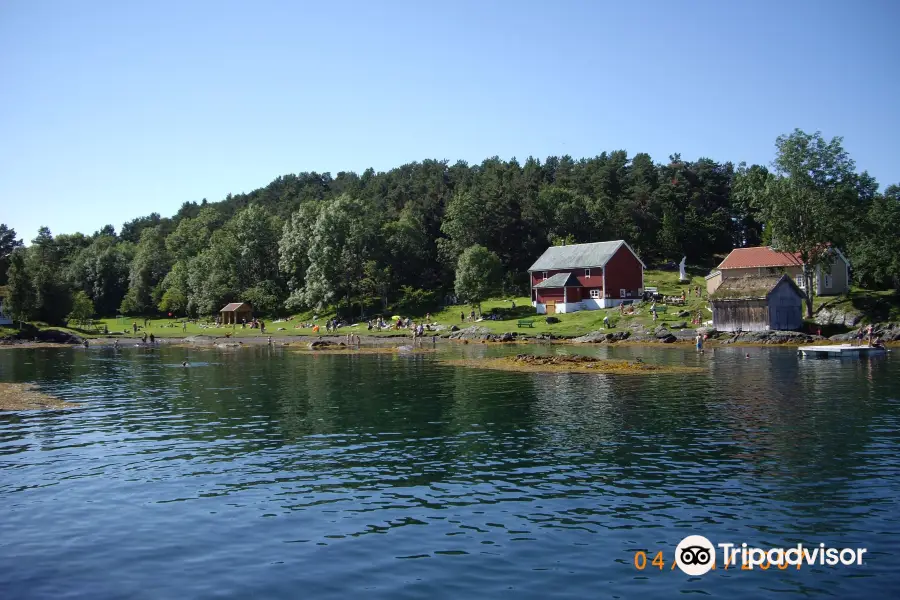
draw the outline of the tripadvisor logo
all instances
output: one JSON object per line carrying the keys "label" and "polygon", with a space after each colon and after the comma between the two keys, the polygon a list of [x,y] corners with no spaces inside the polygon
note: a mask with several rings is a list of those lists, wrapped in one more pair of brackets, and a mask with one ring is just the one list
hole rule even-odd
{"label": "tripadvisor logo", "polygon": [[697,535],[692,535],[684,538],[678,545],[675,552],[675,561],[679,568],[688,575],[695,576],[703,575],[713,568],[715,563],[715,550],[714,546],[708,539],[703,536]]}
{"label": "tripadvisor logo", "polygon": [[[789,548],[761,548],[749,546],[745,543],[740,544],[726,543],[713,544],[709,539],[699,535],[691,535],[684,538],[676,547],[672,570],[676,564],[684,573],[693,576],[699,576],[717,568],[716,547],[721,549],[721,565],[724,569],[735,568],[742,570],[767,570],[772,567],[782,570],[792,567],[799,570],[803,565],[812,566],[862,565],[867,548],[840,548],[826,547],[824,543],[813,546],[806,546],[801,543]],[[662,570],[666,564],[661,551],[651,563]],[[642,570],[646,565],[646,558],[642,562],[636,558],[635,566]]]}

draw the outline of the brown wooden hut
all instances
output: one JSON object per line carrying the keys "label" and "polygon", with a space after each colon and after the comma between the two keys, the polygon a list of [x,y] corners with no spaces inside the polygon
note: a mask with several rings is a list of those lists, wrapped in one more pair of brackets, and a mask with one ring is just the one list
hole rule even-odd
{"label": "brown wooden hut", "polygon": [[237,302],[227,304],[220,312],[222,325],[229,324],[238,324],[245,320],[248,322],[252,320],[252,309],[250,305],[246,303]]}
{"label": "brown wooden hut", "polygon": [[725,279],[709,297],[713,313],[713,326],[720,331],[743,331],[794,330],[801,329],[803,325],[802,309],[805,296],[791,277],[784,275],[772,275],[768,276],[750,276]]}

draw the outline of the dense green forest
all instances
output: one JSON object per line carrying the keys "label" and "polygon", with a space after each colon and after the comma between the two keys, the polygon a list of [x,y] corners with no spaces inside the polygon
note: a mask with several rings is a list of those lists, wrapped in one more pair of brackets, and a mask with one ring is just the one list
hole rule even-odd
{"label": "dense green forest", "polygon": [[[43,227],[26,248],[6,225],[0,226],[0,285],[7,285],[7,309],[18,319],[61,323],[71,314],[210,315],[230,301],[248,301],[261,313],[276,314],[328,306],[356,315],[392,308],[416,310],[437,303],[453,290],[464,251],[478,245],[499,261],[500,268],[488,268],[490,280],[462,284],[464,300],[477,301],[487,291],[465,294],[466,288],[527,295],[527,268],[549,244],[626,239],[648,264],[688,257],[690,263],[709,266],[734,247],[770,243],[801,254],[810,267],[829,258],[820,249],[835,243],[849,255],[857,283],[869,288],[897,288],[900,281],[900,187],[893,185],[880,194],[877,183],[865,172],[860,173],[837,139],[797,131],[777,139],[775,159],[769,167],[737,165],[705,158],[688,162],[676,154],[661,163],[642,153],[611,152],[580,160],[565,156],[519,161],[490,158],[477,165],[430,160],[404,165],[386,172],[303,173],[279,177],[265,187],[216,202],[186,202],[172,218],[155,213],[125,223],[118,232],[109,224],[92,234],[53,234]],[[467,282],[484,270],[466,266]],[[475,254],[480,264],[491,264],[492,257]]]}

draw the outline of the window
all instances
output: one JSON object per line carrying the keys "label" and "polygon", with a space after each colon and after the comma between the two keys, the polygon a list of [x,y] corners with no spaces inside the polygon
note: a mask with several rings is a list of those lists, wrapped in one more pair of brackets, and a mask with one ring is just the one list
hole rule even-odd
{"label": "window", "polygon": [[829,289],[831,289],[833,284],[832,277],[830,274],[824,274],[823,277],[823,284],[824,288]]}
{"label": "window", "polygon": [[542,273],[542,279],[546,280],[548,278],[547,276],[547,272],[545,271],[543,272]]}
{"label": "window", "polygon": [[801,274],[796,275],[796,283],[798,287],[803,288],[804,286],[804,280],[802,272]]}
{"label": "window", "polygon": [[626,290],[624,289],[620,289],[620,298],[625,298],[626,296]]}
{"label": "window", "polygon": [[601,296],[601,290],[599,289],[593,288],[595,289],[590,289],[590,297],[594,299],[599,299]]}
{"label": "window", "polygon": [[585,269],[585,278],[590,278],[591,276],[591,270],[589,269]]}

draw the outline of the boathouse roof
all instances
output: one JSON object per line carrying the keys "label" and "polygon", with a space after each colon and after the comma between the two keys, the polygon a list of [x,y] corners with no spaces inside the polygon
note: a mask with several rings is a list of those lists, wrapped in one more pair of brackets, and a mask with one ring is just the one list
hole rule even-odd
{"label": "boathouse roof", "polygon": [[725,279],[709,297],[711,301],[724,300],[737,300],[766,299],[779,285],[790,285],[802,299],[805,295],[796,284],[792,278],[786,275],[764,275],[762,276],[750,276]]}

